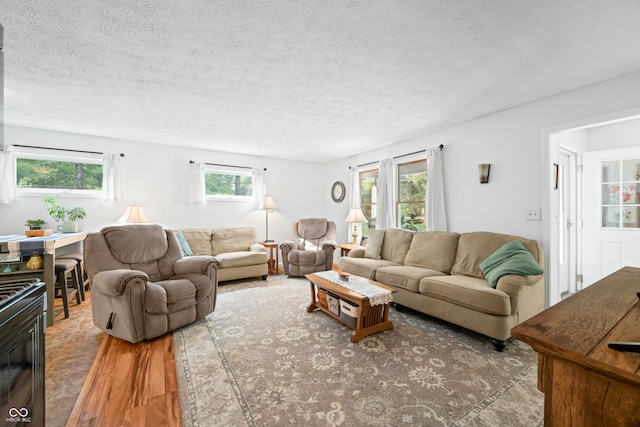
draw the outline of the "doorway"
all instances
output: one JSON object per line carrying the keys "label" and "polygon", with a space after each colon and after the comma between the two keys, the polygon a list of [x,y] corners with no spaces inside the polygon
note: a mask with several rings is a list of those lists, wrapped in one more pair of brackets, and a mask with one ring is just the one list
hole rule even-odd
{"label": "doorway", "polygon": [[577,292],[577,284],[578,274],[577,267],[580,256],[577,227],[578,223],[577,184],[579,180],[577,164],[577,153],[566,148],[561,145],[560,150],[558,168],[559,228],[559,276],[560,294],[561,300]]}

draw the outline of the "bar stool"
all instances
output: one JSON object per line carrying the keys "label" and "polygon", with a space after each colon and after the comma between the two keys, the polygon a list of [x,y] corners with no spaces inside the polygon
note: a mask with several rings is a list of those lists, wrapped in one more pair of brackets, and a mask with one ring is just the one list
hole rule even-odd
{"label": "bar stool", "polygon": [[[55,272],[56,276],[55,293],[60,292],[63,302],[63,306],[65,318],[69,318],[69,296],[76,295],[76,300],[77,304],[81,304],[81,296],[80,292],[81,286],[77,274],[77,262],[73,259],[56,259],[55,264]],[[68,281],[71,281],[71,287],[69,286]]]}
{"label": "bar stool", "polygon": [[85,290],[90,290],[90,283],[89,278],[84,265],[84,259],[82,253],[70,253],[68,254],[56,255],[56,259],[72,259],[77,261],[77,274],[82,284],[81,288],[81,297],[84,302],[85,298]]}

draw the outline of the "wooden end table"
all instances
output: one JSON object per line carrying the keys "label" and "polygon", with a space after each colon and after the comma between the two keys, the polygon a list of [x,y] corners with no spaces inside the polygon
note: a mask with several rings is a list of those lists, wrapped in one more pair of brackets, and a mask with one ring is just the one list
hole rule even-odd
{"label": "wooden end table", "polygon": [[340,248],[341,252],[341,256],[347,256],[351,250],[362,247],[358,245],[348,244],[339,244],[338,247]]}
{"label": "wooden end table", "polygon": [[[258,242],[264,246],[264,247],[269,249],[268,272],[269,275],[273,275],[278,274],[279,264],[278,242]],[[275,251],[275,257],[273,256]]]}
{"label": "wooden end table", "polygon": [[[310,313],[315,310],[319,310],[349,327],[353,329],[350,340],[354,343],[365,337],[378,332],[393,329],[393,324],[388,318],[390,306],[390,302],[385,304],[371,306],[368,297],[359,294],[315,274],[308,274],[304,276],[310,281],[311,301],[306,311]],[[354,327],[324,306],[319,304],[316,298],[317,288],[327,291],[352,304],[360,307]],[[395,290],[383,284],[371,280],[367,280],[369,284],[394,292]]]}

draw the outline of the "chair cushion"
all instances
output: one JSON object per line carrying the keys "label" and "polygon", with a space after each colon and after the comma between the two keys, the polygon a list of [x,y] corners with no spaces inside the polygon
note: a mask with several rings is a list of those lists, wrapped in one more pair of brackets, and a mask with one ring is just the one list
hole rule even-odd
{"label": "chair cushion", "polygon": [[189,308],[194,307],[196,303],[196,288],[191,281],[184,279],[177,279],[173,280],[166,280],[153,283],[148,283],[145,295],[145,306],[147,313],[154,314],[167,314],[180,311]]}
{"label": "chair cushion", "polygon": [[295,265],[315,265],[317,266],[325,264],[326,260],[326,253],[323,251],[312,251],[300,250],[294,249],[289,252],[287,256],[288,262]]}
{"label": "chair cushion", "polygon": [[298,221],[298,225],[297,227],[299,236],[305,239],[319,239],[323,237],[327,234],[328,226],[328,220],[325,218],[306,218]]}
{"label": "chair cushion", "polygon": [[[141,264],[155,261],[163,257],[166,253],[168,249],[168,243],[166,233],[162,226],[154,224],[116,226],[103,228],[102,232],[112,255],[117,261],[128,264],[132,264],[137,263]],[[144,245],[138,244],[145,241]]]}

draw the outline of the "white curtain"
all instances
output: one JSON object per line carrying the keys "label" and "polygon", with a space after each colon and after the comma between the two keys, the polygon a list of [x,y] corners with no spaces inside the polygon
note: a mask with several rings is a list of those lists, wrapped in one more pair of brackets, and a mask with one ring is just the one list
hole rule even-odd
{"label": "white curtain", "polygon": [[103,168],[102,191],[102,202],[105,203],[120,201],[123,199],[122,189],[121,158],[120,154],[107,153],[103,153]]}
{"label": "white curtain", "polygon": [[355,166],[351,166],[350,187],[350,201],[349,209],[360,208],[361,206],[360,183],[359,176],[359,172],[357,166],[353,165]]}
{"label": "white curtain", "polygon": [[390,159],[385,159],[380,162],[379,169],[378,204],[376,222],[376,229],[383,229],[395,227],[395,220],[394,197],[393,193],[394,189],[393,180],[394,174],[393,161]]}
{"label": "white curtain", "polygon": [[257,209],[264,209],[264,199],[267,194],[266,187],[266,181],[264,171],[263,169],[253,168],[252,171],[253,182],[254,196],[254,204]]}
{"label": "white curtain", "polygon": [[192,165],[191,174],[191,178],[192,184],[190,188],[190,204],[206,206],[205,170],[205,166],[204,163],[198,162],[193,162]]}
{"label": "white curtain", "polygon": [[426,193],[425,197],[426,203],[427,231],[447,231],[447,226],[444,195],[444,188],[442,168],[442,150],[438,147],[426,149],[427,161],[427,169],[428,173]]}
{"label": "white curtain", "polygon": [[16,192],[16,164],[12,145],[6,145],[4,150],[0,152],[0,203],[5,204],[10,204],[17,201]]}

